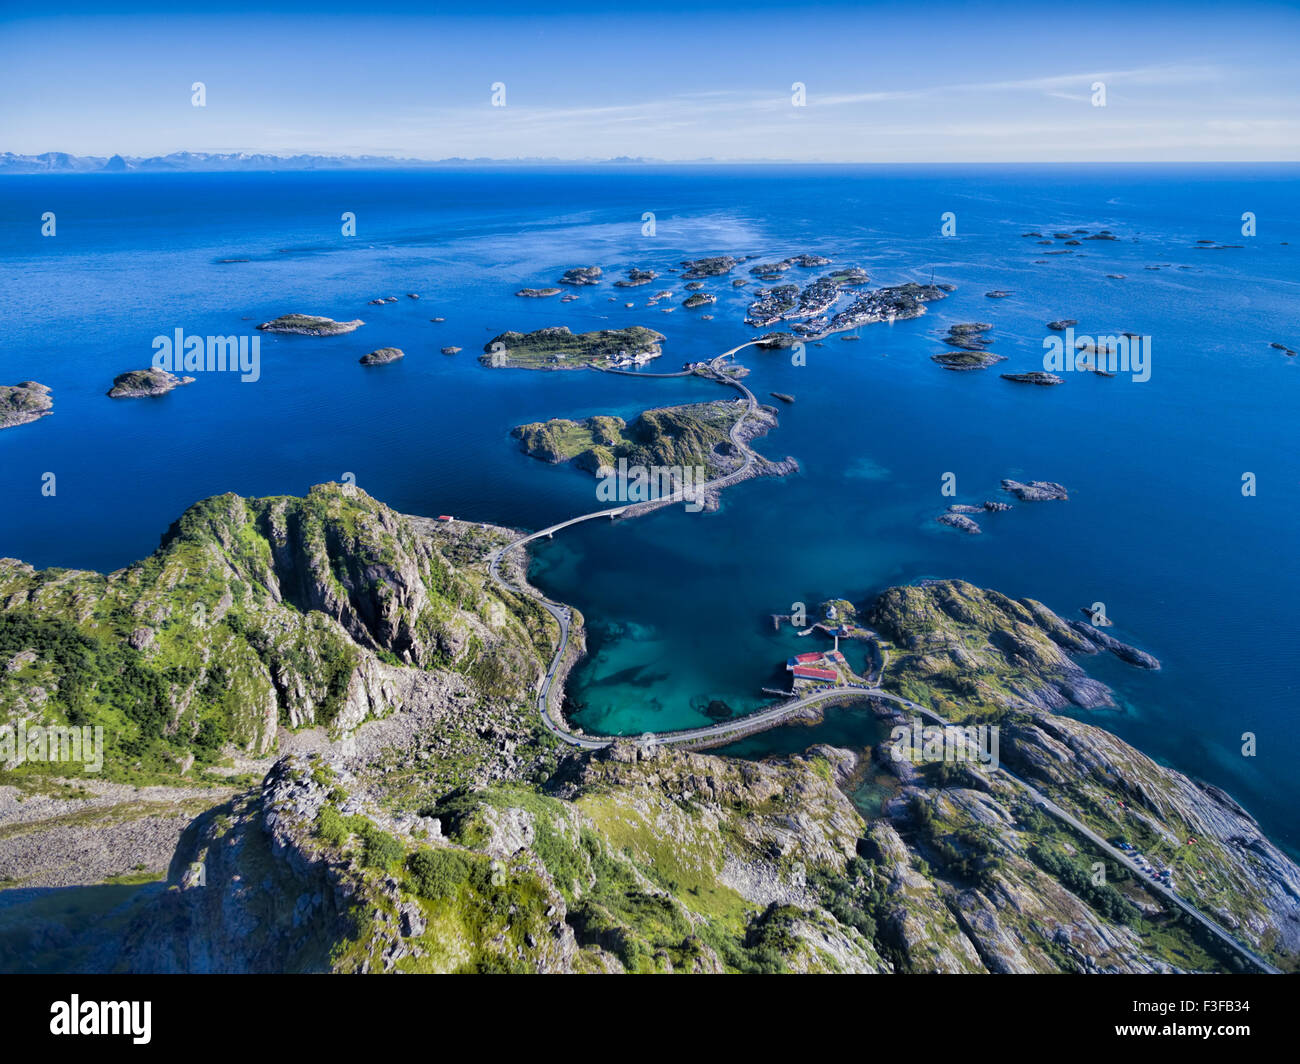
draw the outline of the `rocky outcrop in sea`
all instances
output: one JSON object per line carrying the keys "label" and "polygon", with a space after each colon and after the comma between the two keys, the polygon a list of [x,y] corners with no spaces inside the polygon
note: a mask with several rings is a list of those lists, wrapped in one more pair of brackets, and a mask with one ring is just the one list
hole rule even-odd
{"label": "rocky outcrop in sea", "polygon": [[925,314],[925,303],[945,298],[954,287],[947,285],[909,283],[877,289],[858,297],[849,307],[832,317],[829,327],[831,331],[841,331],[879,322],[911,319]]}
{"label": "rocky outcrop in sea", "polygon": [[113,387],[106,393],[110,398],[125,398],[156,397],[168,394],[177,387],[193,383],[194,377],[179,377],[167,371],[155,368],[131,371],[120,374],[114,379]]}
{"label": "rocky outcrop in sea", "polygon": [[1001,481],[1001,489],[1014,495],[1022,501],[1029,502],[1054,501],[1063,501],[1069,498],[1067,489],[1059,483],[1043,481],[1033,481],[1025,483],[1008,478]]}
{"label": "rocky outcrop in sea", "polygon": [[583,266],[568,269],[559,280],[560,284],[572,286],[590,286],[599,284],[602,276],[602,269],[597,266]]}
{"label": "rocky outcrop in sea", "polygon": [[257,329],[268,332],[316,336],[334,336],[354,331],[365,323],[359,319],[341,323],[327,317],[293,313],[284,315],[269,322],[258,324]]}
{"label": "rocky outcrop in sea", "polygon": [[51,413],[53,405],[50,388],[35,381],[25,381],[13,386],[0,386],[0,430],[32,422]]}

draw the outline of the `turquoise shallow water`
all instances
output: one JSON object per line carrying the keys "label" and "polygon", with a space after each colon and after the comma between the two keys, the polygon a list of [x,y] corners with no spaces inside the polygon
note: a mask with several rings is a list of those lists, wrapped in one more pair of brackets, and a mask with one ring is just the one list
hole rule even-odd
{"label": "turquoise shallow water", "polygon": [[[373,495],[402,510],[536,527],[594,508],[593,481],[573,469],[547,467],[521,456],[507,434],[518,423],[716,397],[709,383],[487,371],[473,357],[495,332],[564,323],[576,329],[641,323],[665,332],[669,368],[743,342],[746,293],[712,281],[714,321],[643,306],[658,284],[616,294],[604,284],[569,304],[515,299],[516,287],[552,283],[565,266],[598,262],[611,275],[633,264],[664,270],[686,256],[727,253],[777,258],[808,249],[866,267],[877,285],[933,278],[958,288],[919,320],[862,328],[858,342],[829,338],[798,368],[780,353],[745,351],[752,390],[797,396],[759,450],[800,460],[799,476],[751,481],[726,492],[720,513],[661,512],[631,523],[579,525],[538,548],[532,576],[550,595],[579,606],[591,624],[590,656],[573,674],[568,691],[587,730],[631,733],[705,722],[710,701],[740,713],[763,704],[787,654],[808,643],[772,629],[768,614],[837,595],[859,600],[892,583],[949,575],[1044,601],[1064,615],[1102,599],[1120,636],[1158,655],[1166,668],[1146,675],[1106,659],[1087,667],[1118,690],[1121,709],[1091,716],[1158,758],[1229,788],[1282,840],[1296,846],[1297,663],[1289,641],[1300,576],[1294,549],[1300,465],[1292,439],[1300,366],[1267,344],[1298,346],[1296,168],[784,168],[772,167],[50,177],[0,181],[0,381],[35,378],[55,388],[55,416],[0,435],[0,552],[38,564],[115,568],[147,552],[186,505],[211,493],[290,494],[351,471]],[[229,334],[290,310],[367,320],[362,331],[338,339],[266,338],[260,382],[208,377],[159,401],[114,403],[103,397],[115,373],[147,364],[158,333]],[[1045,321],[1077,317],[1080,332],[1138,331],[1154,338],[1151,381],[1073,375],[1058,389],[1013,386],[990,373],[946,373],[928,360],[948,323],[987,320],[1003,371],[1039,369]],[[966,537],[935,524],[943,473],[956,473],[959,502],[996,498],[1001,477],[1056,479],[1071,489],[1068,504],[1023,505],[983,520],[984,536]],[[1022,232],[1109,228],[1120,238],[1049,257]],[[366,371],[356,358],[384,344],[408,351],[402,363]],[[1239,218],[1248,209],[1259,217],[1259,236],[1242,239]],[[57,211],[59,236],[39,237],[42,211]],[[341,211],[357,212],[358,237],[339,235]],[[1242,732],[1258,734],[1259,756],[1240,757]],[[938,235],[942,212],[957,214],[957,237]],[[1242,472],[1258,475],[1258,496],[1241,496]],[[57,497],[40,495],[42,473],[57,473]],[[642,211],[657,212],[656,235],[641,235]],[[1201,251],[1198,238],[1244,247]],[[399,303],[371,308],[367,300],[392,293]]]}

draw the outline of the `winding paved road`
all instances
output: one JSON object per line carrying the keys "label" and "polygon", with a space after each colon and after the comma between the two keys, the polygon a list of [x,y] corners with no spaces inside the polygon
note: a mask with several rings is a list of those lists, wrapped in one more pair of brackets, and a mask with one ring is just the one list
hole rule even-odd
{"label": "winding paved road", "polygon": [[[552,694],[555,678],[568,648],[571,612],[569,607],[546,598],[534,589],[525,589],[509,583],[500,572],[501,559],[511,551],[542,537],[550,537],[557,531],[576,524],[602,517],[617,518],[631,506],[645,507],[644,503],[629,503],[580,515],[521,537],[495,551],[489,558],[489,574],[492,580],[507,591],[532,598],[555,618],[560,628],[560,639],[539,690],[537,704],[544,727],[562,741],[586,749],[598,749],[610,745],[610,738],[597,739],[571,732],[552,713]],[[757,399],[743,383],[721,372],[720,363],[737,352],[759,341],[749,341],[711,359],[707,378],[738,388],[747,400],[746,410],[729,431],[729,437],[745,458],[741,467],[724,476],[688,490],[696,492],[723,488],[748,475],[756,455],[738,436],[743,424],[758,409]],[[678,733],[661,741],[681,744],[734,734],[740,721]],[[774,722],[788,716],[799,706],[787,705],[743,718],[752,725],[761,720]],[[650,504],[656,507],[687,499],[687,489],[682,489]],[[665,374],[656,376],[680,376],[696,374],[694,370],[685,370],[677,374]]]}
{"label": "winding paved road", "polygon": [[[710,747],[778,725],[806,709],[824,702],[881,699],[892,701],[947,728],[950,723],[932,709],[875,686],[829,687],[725,723],[672,732],[648,733],[640,741],[689,748]],[[556,677],[568,648],[571,613],[569,606],[551,601],[534,589],[525,589],[508,583],[499,571],[501,559],[511,550],[575,524],[605,516],[616,518],[633,504],[625,504],[572,518],[519,538],[490,555],[489,574],[505,590],[532,598],[556,619],[560,629],[560,640],[537,694],[537,706],[544,728],[562,742],[587,750],[603,749],[616,740],[611,737],[593,737],[571,731],[552,713],[552,696]],[[1151,877],[1129,856],[1027,782],[1000,765],[995,770],[1025,790],[1035,804],[1085,838],[1111,858],[1134,873],[1146,889],[1176,907],[1259,970],[1269,974],[1282,973],[1183,898]],[[729,431],[732,442],[745,456],[743,467],[704,485],[704,489],[722,488],[749,472],[756,455],[738,436],[745,421],[758,409],[756,397],[741,381],[720,372],[720,362],[758,341],[750,341],[712,359],[706,376],[739,389],[747,400],[746,410]],[[663,506],[686,497],[684,490],[655,503]],[[684,376],[696,372],[692,370],[654,376]],[[887,655],[882,661],[877,683],[883,676]]]}

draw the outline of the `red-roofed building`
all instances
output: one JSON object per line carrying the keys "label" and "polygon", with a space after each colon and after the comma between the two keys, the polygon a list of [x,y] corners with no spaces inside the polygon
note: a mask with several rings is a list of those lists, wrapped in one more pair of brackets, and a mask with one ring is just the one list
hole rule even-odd
{"label": "red-roofed building", "polygon": [[794,679],[806,679],[821,682],[836,682],[839,677],[835,670],[800,665],[791,669]]}
{"label": "red-roofed building", "polygon": [[821,659],[823,655],[819,651],[797,655],[794,660],[799,663],[804,664],[815,662]]}

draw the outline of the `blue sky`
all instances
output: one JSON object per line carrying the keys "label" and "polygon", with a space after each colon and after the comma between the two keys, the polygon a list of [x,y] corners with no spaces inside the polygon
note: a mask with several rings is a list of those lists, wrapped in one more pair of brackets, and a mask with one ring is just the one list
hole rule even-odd
{"label": "blue sky", "polygon": [[[1281,4],[951,4],[939,2],[802,6],[765,0],[737,4],[651,0],[630,11],[580,3],[457,5],[235,4],[216,2],[183,16],[174,5],[120,5],[108,16],[101,5],[55,3],[31,15],[0,5],[0,151],[146,155],[182,150],[391,155],[408,157],[746,159],[855,162],[1209,160],[1294,160],[1300,158],[1300,12]],[[191,107],[191,83],[206,84],[207,106]],[[491,106],[492,83],[506,85],[506,107]],[[806,107],[792,105],[793,83],[806,85]],[[1105,83],[1106,107],[1093,106],[1093,83]]]}

